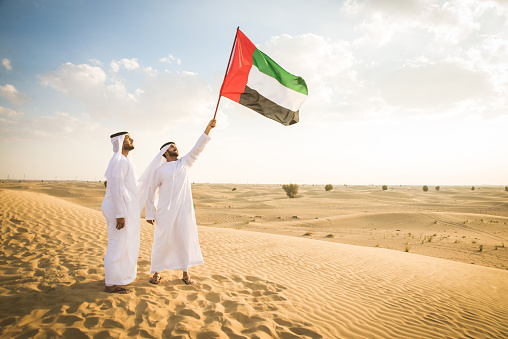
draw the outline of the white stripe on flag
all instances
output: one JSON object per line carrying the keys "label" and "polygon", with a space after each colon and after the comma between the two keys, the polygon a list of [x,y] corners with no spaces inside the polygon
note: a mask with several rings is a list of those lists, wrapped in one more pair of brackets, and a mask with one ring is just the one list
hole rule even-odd
{"label": "white stripe on flag", "polygon": [[308,95],[297,92],[282,85],[275,79],[259,71],[257,67],[253,65],[249,74],[247,86],[256,91],[261,95],[279,105],[292,111],[298,111]]}

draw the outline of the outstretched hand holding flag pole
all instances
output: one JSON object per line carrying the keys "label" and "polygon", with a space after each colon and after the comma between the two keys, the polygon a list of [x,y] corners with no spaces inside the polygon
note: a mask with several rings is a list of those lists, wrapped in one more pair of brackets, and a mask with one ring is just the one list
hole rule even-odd
{"label": "outstretched hand holding flag pole", "polygon": [[260,50],[237,28],[234,44],[231,53],[223,83],[221,87],[218,101],[214,117],[216,115],[221,96],[226,97],[251,109],[266,117],[274,120],[284,125],[291,125],[299,122],[299,110],[308,94],[306,83],[302,77],[291,75]]}

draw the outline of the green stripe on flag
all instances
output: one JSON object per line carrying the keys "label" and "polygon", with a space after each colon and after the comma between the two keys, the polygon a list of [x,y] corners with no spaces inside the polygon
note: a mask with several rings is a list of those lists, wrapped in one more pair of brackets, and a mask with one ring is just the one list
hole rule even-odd
{"label": "green stripe on flag", "polygon": [[286,71],[282,68],[268,56],[256,48],[253,54],[253,65],[257,67],[259,71],[275,79],[284,86],[302,94],[308,95],[308,92],[306,84],[303,78],[299,76],[295,76]]}
{"label": "green stripe on flag", "polygon": [[251,89],[255,89],[259,94],[279,105],[293,111],[298,111],[301,106],[307,97],[307,95],[298,92],[284,86],[276,79],[259,71],[257,67],[251,67],[247,84]]}

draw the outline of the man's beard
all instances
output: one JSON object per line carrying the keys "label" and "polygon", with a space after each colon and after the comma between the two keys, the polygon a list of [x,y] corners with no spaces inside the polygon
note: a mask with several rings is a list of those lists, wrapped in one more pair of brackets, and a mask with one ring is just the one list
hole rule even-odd
{"label": "man's beard", "polygon": [[125,145],[124,148],[124,150],[128,150],[129,151],[134,149],[135,147],[132,145]]}
{"label": "man's beard", "polygon": [[174,152],[168,151],[168,155],[171,157],[178,157],[178,155],[179,155],[177,151],[172,151]]}

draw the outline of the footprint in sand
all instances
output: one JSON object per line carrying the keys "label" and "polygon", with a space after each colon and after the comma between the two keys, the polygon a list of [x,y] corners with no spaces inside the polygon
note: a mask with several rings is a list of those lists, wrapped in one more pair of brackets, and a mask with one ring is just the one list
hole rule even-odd
{"label": "footprint in sand", "polygon": [[211,277],[217,281],[222,282],[226,282],[231,280],[227,277],[220,275],[214,275]]}
{"label": "footprint in sand", "polygon": [[22,220],[14,219],[16,218],[12,218],[9,220],[13,223],[18,225],[22,223]]}
{"label": "footprint in sand", "polygon": [[62,335],[62,338],[77,338],[75,339],[84,338],[89,338],[89,336],[87,335],[79,329],[77,328],[68,328],[70,329],[66,329]]}
{"label": "footprint in sand", "polygon": [[89,328],[94,328],[98,326],[99,322],[99,317],[87,317],[84,323],[84,325],[85,327],[91,329]]}
{"label": "footprint in sand", "polygon": [[200,318],[201,320],[201,316],[193,310],[189,309],[184,309],[179,312],[180,316],[181,315],[194,318],[199,320]]}
{"label": "footprint in sand", "polygon": [[58,317],[56,322],[62,324],[69,326],[73,325],[75,322],[81,321],[84,319],[82,318],[77,316],[71,315],[65,315]]}
{"label": "footprint in sand", "polygon": [[124,325],[120,322],[112,319],[107,319],[103,322],[102,327],[105,328],[119,328],[124,329]]}
{"label": "footprint in sand", "polygon": [[206,295],[206,300],[207,300],[214,303],[218,303],[222,301],[222,298],[220,294],[212,292],[211,292]]}

